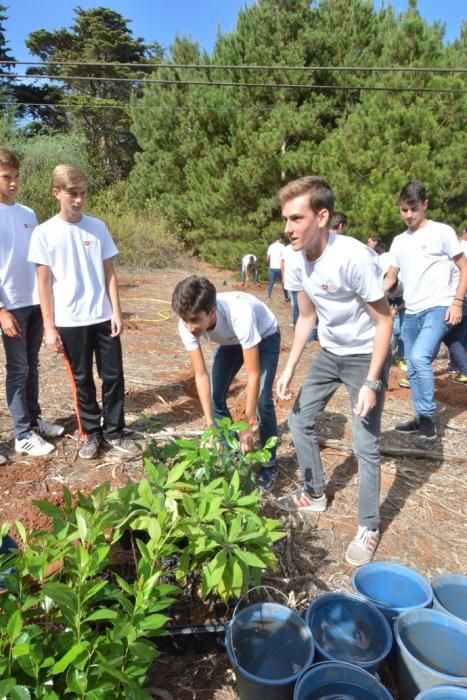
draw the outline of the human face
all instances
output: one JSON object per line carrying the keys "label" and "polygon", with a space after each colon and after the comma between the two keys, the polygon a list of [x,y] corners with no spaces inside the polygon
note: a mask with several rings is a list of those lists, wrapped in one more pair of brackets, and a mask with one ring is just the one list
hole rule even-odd
{"label": "human face", "polygon": [[422,227],[426,222],[425,213],[428,203],[428,199],[423,202],[410,203],[402,201],[399,206],[401,215],[406,225],[410,230],[415,231]]}
{"label": "human face", "polygon": [[323,209],[316,213],[311,209],[308,194],[303,194],[287,201],[282,208],[282,216],[285,222],[285,233],[289,238],[293,250],[297,251],[304,250],[310,259],[315,259],[321,255],[327,245],[328,235],[327,227],[329,216],[329,210]]}
{"label": "human face", "polygon": [[203,311],[197,314],[192,314],[182,319],[182,321],[188,331],[194,336],[199,337],[207,330],[211,330],[215,327],[217,319],[216,312],[216,306],[209,312]]}
{"label": "human face", "polygon": [[0,203],[9,205],[13,205],[15,203],[19,182],[19,171],[13,167],[7,166],[0,166]]}
{"label": "human face", "polygon": [[82,212],[87,200],[87,185],[79,185],[79,186],[67,188],[54,188],[53,193],[60,204],[60,210],[59,214],[61,218],[70,223],[78,222],[82,216]]}
{"label": "human face", "polygon": [[378,242],[374,239],[370,237],[367,242],[368,247],[375,249],[377,246]]}

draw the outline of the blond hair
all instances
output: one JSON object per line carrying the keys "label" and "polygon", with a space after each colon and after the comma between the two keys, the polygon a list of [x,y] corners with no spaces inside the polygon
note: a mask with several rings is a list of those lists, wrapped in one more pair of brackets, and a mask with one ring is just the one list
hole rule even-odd
{"label": "blond hair", "polygon": [[87,184],[87,175],[79,168],[69,164],[59,164],[54,168],[52,176],[52,183],[54,188],[61,189],[69,189]]}
{"label": "blond hair", "polygon": [[0,167],[10,167],[19,170],[20,166],[20,162],[16,154],[12,151],[6,148],[0,148]]}
{"label": "blond hair", "polygon": [[332,189],[326,180],[317,176],[306,176],[290,182],[279,190],[277,194],[277,202],[281,208],[290,200],[302,195],[307,194],[309,199],[309,204],[312,211],[316,214],[322,209],[328,210],[330,217],[333,213],[334,199]]}

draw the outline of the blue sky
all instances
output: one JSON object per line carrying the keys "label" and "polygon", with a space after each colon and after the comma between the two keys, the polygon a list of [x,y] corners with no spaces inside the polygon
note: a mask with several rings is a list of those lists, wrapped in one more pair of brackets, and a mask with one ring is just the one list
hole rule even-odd
{"label": "blue sky", "polygon": [[[135,35],[143,38],[146,43],[156,41],[166,47],[170,45],[176,33],[190,36],[208,51],[212,49],[218,27],[224,33],[235,28],[238,11],[247,4],[253,4],[251,0],[200,0],[2,0],[8,8],[6,13],[8,18],[5,24],[5,35],[12,54],[18,60],[27,60],[31,58],[25,46],[25,39],[31,31],[44,28],[52,31],[63,27],[68,29],[73,21],[73,9],[78,6],[87,9],[93,7],[104,6],[116,11],[126,18],[133,21],[129,25]],[[418,0],[418,6],[421,13],[430,24],[437,19],[446,23],[446,40],[451,41],[459,36],[461,21],[467,14],[463,0]],[[407,8],[407,0],[375,0],[376,7],[391,3],[398,12]]]}

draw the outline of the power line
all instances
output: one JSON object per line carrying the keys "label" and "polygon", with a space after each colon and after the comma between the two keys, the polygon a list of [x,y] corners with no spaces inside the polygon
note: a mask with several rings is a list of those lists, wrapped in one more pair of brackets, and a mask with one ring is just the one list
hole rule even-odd
{"label": "power line", "polygon": [[371,66],[305,66],[275,65],[235,65],[213,64],[202,65],[198,64],[173,64],[139,63],[99,62],[63,61],[34,62],[10,60],[12,61],[2,61],[0,65],[20,65],[43,66],[47,67],[56,66],[110,67],[123,67],[149,69],[183,69],[206,70],[224,70],[257,71],[261,72],[275,70],[305,72],[323,71],[366,72],[404,72],[427,73],[467,73],[467,68],[459,67],[433,67],[393,66],[389,67]]}
{"label": "power line", "polygon": [[357,85],[350,86],[342,85],[297,84],[291,83],[253,83],[218,81],[172,80],[149,79],[84,76],[54,76],[50,75],[32,76],[25,74],[13,74],[13,79],[24,78],[39,80],[52,80],[61,82],[74,80],[78,81],[99,82],[123,82],[143,85],[147,84],[162,85],[189,86],[214,87],[257,88],[284,89],[323,90],[368,91],[401,92],[437,93],[446,93],[463,94],[467,93],[467,89],[453,88],[394,87]]}

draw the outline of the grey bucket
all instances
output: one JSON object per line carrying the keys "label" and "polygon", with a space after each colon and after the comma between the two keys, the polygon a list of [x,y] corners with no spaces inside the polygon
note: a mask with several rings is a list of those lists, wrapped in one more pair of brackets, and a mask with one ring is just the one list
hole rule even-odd
{"label": "grey bucket", "polygon": [[314,644],[310,630],[300,615],[287,607],[273,602],[251,604],[234,614],[227,628],[225,640],[227,654],[235,672],[240,700],[292,700],[295,683],[301,672],[312,663],[314,652]]}

